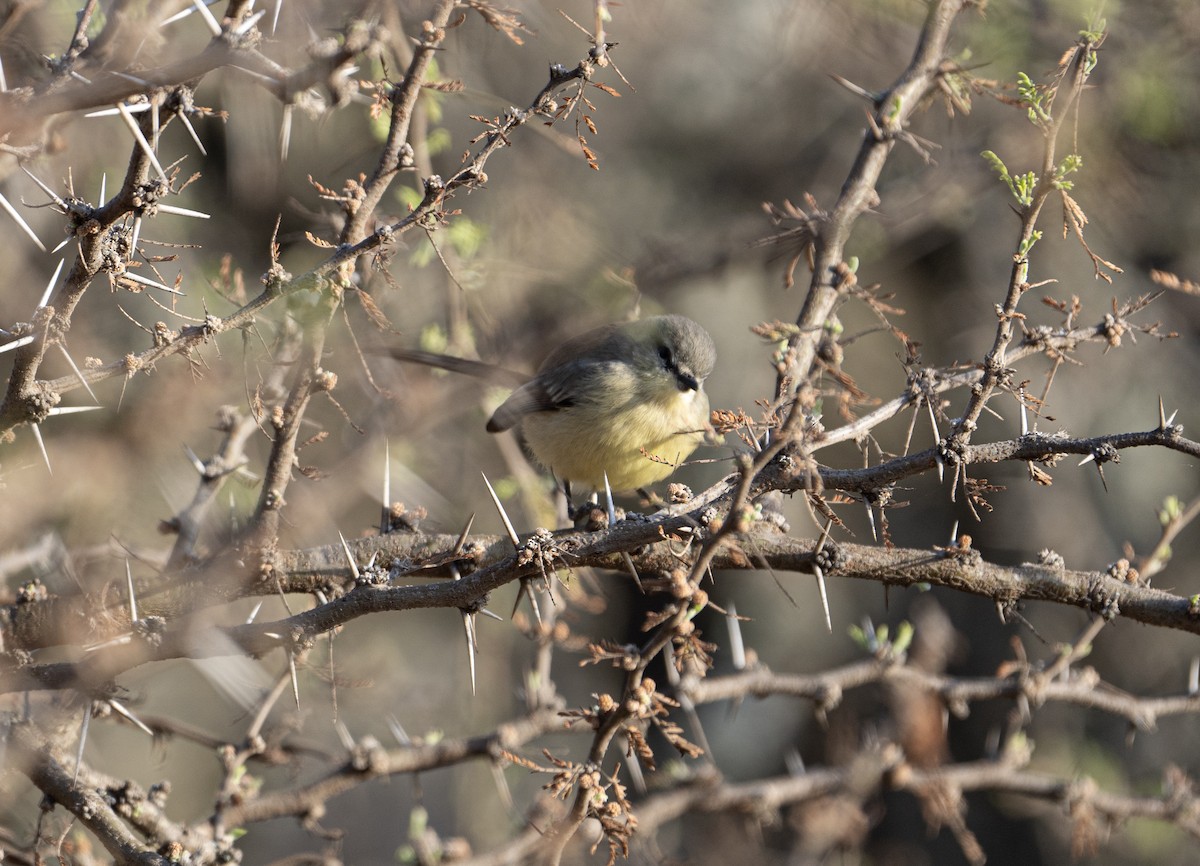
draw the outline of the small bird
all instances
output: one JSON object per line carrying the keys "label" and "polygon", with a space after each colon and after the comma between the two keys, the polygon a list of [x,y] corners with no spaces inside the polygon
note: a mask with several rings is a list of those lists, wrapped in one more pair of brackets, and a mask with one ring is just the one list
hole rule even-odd
{"label": "small bird", "polygon": [[[533,456],[562,482],[569,495],[571,482],[602,491],[606,478],[613,492],[633,491],[664,479],[703,441],[709,418],[709,402],[702,386],[715,365],[716,351],[710,335],[697,323],[681,315],[666,315],[599,327],[563,343],[548,356],[534,377],[520,386],[498,407],[487,424],[487,431],[495,433],[519,426]],[[402,350],[392,350],[393,357],[488,377],[492,368],[480,363]]]}

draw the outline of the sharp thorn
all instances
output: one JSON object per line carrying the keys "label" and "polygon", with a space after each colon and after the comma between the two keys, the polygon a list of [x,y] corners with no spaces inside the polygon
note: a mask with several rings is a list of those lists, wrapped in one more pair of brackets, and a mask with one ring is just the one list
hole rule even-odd
{"label": "sharp thorn", "polygon": [[298,682],[298,677],[295,658],[295,654],[289,650],[288,655],[289,668],[293,693],[297,711],[300,711],[300,700]]}
{"label": "sharp thorn", "polygon": [[282,163],[287,161],[290,149],[290,142],[293,119],[293,107],[290,103],[283,106],[279,135],[280,159]]}
{"label": "sharp thorn", "polygon": [[131,623],[137,622],[139,618],[138,613],[135,590],[129,561],[127,557],[125,561],[127,576],[127,584],[129,600],[130,616]]}
{"label": "sharp thorn", "polygon": [[391,529],[391,481],[390,458],[390,443],[385,437],[385,457],[383,479],[382,502],[380,525],[380,535],[386,535]]}
{"label": "sharp thorn", "polygon": [[38,424],[34,423],[31,426],[32,431],[40,450],[45,464],[49,474],[53,474],[44,440]]}
{"label": "sharp thorn", "polygon": [[202,477],[204,476],[206,471],[204,463],[194,451],[185,443],[183,446],[188,459],[195,471]]}
{"label": "sharp thorn", "polygon": [[234,30],[233,33],[239,36],[243,35],[256,25],[259,20],[266,14],[266,10],[261,10],[244,19]]}
{"label": "sharp thorn", "polygon": [[727,605],[726,623],[729,636],[729,645],[732,663],[735,670],[745,670],[746,664],[745,647],[739,619],[737,618],[735,603],[731,599]]}
{"label": "sharp thorn", "polygon": [[126,125],[130,130],[136,141],[147,157],[162,181],[169,186],[169,180],[153,149],[147,140],[127,107],[122,103],[118,103],[117,107]]}
{"label": "sharp thorn", "polygon": [[115,699],[109,699],[108,703],[114,711],[129,721],[149,736],[154,738],[155,732]]}
{"label": "sharp thorn", "polygon": [[118,279],[126,279],[139,284],[144,285],[162,290],[178,296],[183,296],[183,293],[176,289],[153,280],[149,279],[128,271],[119,275]]}
{"label": "sharp thorn", "polygon": [[[615,507],[607,473],[605,471],[604,478],[608,524],[610,528],[616,523],[615,513]],[[636,572],[635,573],[635,579],[637,579]],[[640,580],[638,582],[640,588]],[[627,561],[629,556],[626,556]]]}
{"label": "sharp thorn", "polygon": [[40,309],[44,307],[48,304],[63,268],[65,263],[65,259],[61,259],[53,274],[36,308],[34,309]]}
{"label": "sharp thorn", "polygon": [[644,595],[645,590],[639,575],[631,557],[628,552],[622,551],[621,555],[635,582],[640,592]]}
{"label": "sharp thorn", "polygon": [[16,349],[34,342],[36,338],[34,335],[29,335],[2,345],[0,345],[0,354]]}
{"label": "sharp thorn", "polygon": [[499,498],[490,482],[487,478],[485,474],[481,473],[486,486],[499,513],[507,533],[515,549],[520,547],[519,538]]}
{"label": "sharp thorn", "polygon": [[207,151],[203,144],[190,120],[182,110],[177,115],[189,134],[197,148],[203,155],[208,156]]}
{"label": "sharp thorn", "polygon": [[360,573],[355,558],[350,550],[347,542],[343,535],[339,530],[339,536],[344,553],[353,575],[357,582],[360,578]]}
{"label": "sharp thorn", "polygon": [[471,531],[476,514],[472,512],[457,540],[453,550],[455,554],[461,552]]}
{"label": "sharp thorn", "polygon": [[71,786],[76,788],[81,767],[87,735],[90,725],[92,703],[90,698],[85,698],[84,705],[84,714],[81,727],[76,757],[75,767]]}
{"label": "sharp thorn", "polygon": [[198,0],[193,0],[193,6],[201,15],[213,36],[220,36],[221,32],[221,26],[209,10],[207,4]]}
{"label": "sharp thorn", "polygon": [[25,220],[16,210],[11,204],[7,198],[0,194],[0,208],[3,208],[22,230],[34,243],[42,252],[46,252],[46,248]]}
{"label": "sharp thorn", "polygon": [[159,212],[164,213],[200,219],[211,219],[211,214],[191,209],[162,204],[160,202],[156,207]]}
{"label": "sharp thorn", "polygon": [[828,632],[832,635],[832,627],[830,610],[823,570],[819,566],[814,564],[813,568],[813,572],[816,578],[821,600]]}
{"label": "sharp thorn", "polygon": [[465,611],[460,611],[463,623],[467,646],[471,684],[472,697],[476,695],[476,655],[478,651],[473,615]]}

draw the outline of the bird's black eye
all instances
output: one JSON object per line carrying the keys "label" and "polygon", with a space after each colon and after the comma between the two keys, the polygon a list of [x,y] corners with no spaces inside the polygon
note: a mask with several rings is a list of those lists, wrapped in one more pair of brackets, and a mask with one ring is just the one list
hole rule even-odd
{"label": "bird's black eye", "polygon": [[659,346],[658,355],[663,361],[665,365],[669,368],[673,366],[672,355],[671,349],[665,345]]}

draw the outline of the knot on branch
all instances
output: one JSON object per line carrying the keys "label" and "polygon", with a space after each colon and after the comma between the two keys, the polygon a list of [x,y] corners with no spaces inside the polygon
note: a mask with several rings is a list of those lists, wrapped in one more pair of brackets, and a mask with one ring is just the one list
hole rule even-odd
{"label": "knot on branch", "polygon": [[105,789],[105,799],[116,813],[128,818],[133,817],[147,799],[145,792],[133,782],[126,781],[122,784]]}
{"label": "knot on branch", "polygon": [[45,601],[49,595],[48,590],[39,578],[36,578],[23,584],[19,587],[16,600],[18,605]]}
{"label": "knot on branch", "polygon": [[1067,567],[1063,556],[1052,549],[1046,548],[1038,552],[1038,564],[1047,567],[1059,570],[1063,570]]}
{"label": "knot on branch", "polygon": [[1103,335],[1110,348],[1116,348],[1120,346],[1122,337],[1129,327],[1127,323],[1122,319],[1111,313],[1105,315],[1102,327]]}
{"label": "knot on branch", "polygon": [[386,751],[377,739],[368,735],[354,745],[351,751],[350,760],[350,766],[357,772],[374,775],[386,772],[388,764]]}
{"label": "knot on branch", "polygon": [[843,549],[832,540],[827,538],[824,543],[814,551],[813,562],[826,574],[833,572],[846,564],[849,558]]}
{"label": "knot on branch", "polygon": [[38,383],[33,390],[23,395],[22,402],[26,419],[35,424],[42,422],[49,416],[51,411],[60,401],[60,395],[50,390],[42,383]]}
{"label": "knot on branch", "polygon": [[1138,570],[1131,565],[1128,559],[1121,558],[1107,567],[1106,572],[1109,576],[1124,583],[1135,584],[1139,584],[1140,576]]}
{"label": "knot on branch", "polygon": [[1096,446],[1092,449],[1091,454],[1097,464],[1100,465],[1109,462],[1116,464],[1120,464],[1120,457],[1118,449],[1110,443],[1103,443]]}
{"label": "knot on branch", "polygon": [[535,563],[544,578],[556,568],[555,561],[563,559],[563,550],[554,538],[550,531],[544,528],[538,528],[533,533],[517,550],[517,566],[524,568]]}
{"label": "knot on branch", "polygon": [[936,446],[935,461],[941,464],[955,469],[966,462],[965,457],[965,446],[960,440],[954,437],[948,438],[944,437],[939,439]]}
{"label": "knot on branch", "polygon": [[166,630],[166,621],[163,617],[151,615],[133,622],[131,628],[134,635],[151,647],[157,647],[162,643]]}
{"label": "knot on branch", "polygon": [[390,584],[390,570],[375,563],[375,556],[372,560],[360,568],[355,576],[355,587],[375,587],[386,586]]}
{"label": "knot on branch", "polygon": [[1111,621],[1120,615],[1120,593],[1106,579],[1106,577],[1094,577],[1088,581],[1087,596],[1089,609],[1100,615],[1106,620]]}

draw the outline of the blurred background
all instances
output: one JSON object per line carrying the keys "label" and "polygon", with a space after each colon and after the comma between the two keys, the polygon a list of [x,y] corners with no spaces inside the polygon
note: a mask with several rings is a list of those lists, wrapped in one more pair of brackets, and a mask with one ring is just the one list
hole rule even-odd
{"label": "blurred background", "polygon": [[[333,327],[326,367],[338,373],[337,406],[318,399],[310,411],[311,433],[330,433],[299,456],[322,477],[292,483],[282,547],[323,546],[376,525],[386,442],[396,499],[429,511],[421,527],[433,531],[500,531],[479,474],[495,480],[522,532],[549,523],[550,480],[522,493],[520,460],[482,426],[503,393],[480,382],[356,353],[353,342],[444,350],[531,372],[560,339],[605,322],[665,311],[689,314],[714,334],[720,361],[708,387],[714,408],[748,410],[774,393],[773,348],[749,332],[758,322],[796,319],[809,274],[785,290],[782,258],[750,243],[774,232],[762,202],[834,203],[861,139],[867,105],[830,78],[835,74],[871,91],[890,85],[912,56],[925,4],[914,2],[660,0],[614,6],[608,34],[625,83],[610,69],[601,79],[621,96],[590,90],[596,134],[583,130],[601,170],[588,168],[570,124],[525,126],[489,164],[487,188],[452,202],[463,213],[430,237],[410,231],[379,272],[360,268],[361,284],[397,330],[379,333],[353,298]],[[284,268],[299,274],[325,257],[304,235],[336,239],[337,213],[308,179],[335,190],[375,165],[383,130],[359,101],[311,116],[296,110],[287,161],[279,159],[280,106],[250,76],[226,69],[204,78],[195,100],[229,115],[196,123],[205,157],[177,123],[165,133],[162,155],[201,175],[173,204],[212,213],[206,222],[163,214],[142,228],[146,249],[179,257],[159,267],[167,283],[182,273],[182,300],[91,287],[69,332],[72,357],[111,360],[149,345],[152,324],[226,313],[257,293],[278,216]],[[284,311],[275,305],[252,334],[223,336],[195,356],[95,389],[104,409],[43,424],[52,476],[27,428],[0,452],[0,543],[8,554],[41,545],[37,564],[5,573],[10,588],[36,574],[57,590],[123,581],[126,550],[152,563],[170,544],[157,527],[187,503],[197,482],[184,449],[211,453],[217,407],[246,403],[270,361],[263,350]],[[1195,177],[1200,139],[1200,7],[1189,0],[1102,4],[1110,35],[1068,136],[1084,160],[1073,194],[1091,220],[1086,238],[1095,252],[1124,269],[1106,284],[1050,206],[1031,263],[1032,290],[1022,308],[1030,326],[1062,322],[1039,298],[1080,299],[1079,323],[1096,323],[1118,301],[1152,292],[1151,267],[1200,279]],[[863,284],[879,283],[930,367],[977,361],[990,346],[1018,229],[1009,194],[978,154],[992,149],[1017,173],[1040,165],[1040,137],[1022,111],[977,94],[968,115],[932,103],[913,131],[933,143],[931,164],[901,144],[879,182],[880,207],[860,220],[848,248]],[[897,546],[947,545],[956,521],[988,560],[1020,564],[1052,548],[1074,569],[1096,569],[1154,547],[1164,498],[1200,496],[1195,462],[1173,453],[1134,449],[1105,469],[1106,491],[1093,466],[1058,465],[1052,487],[1033,486],[1022,465],[989,468],[991,510],[978,523],[933,476],[912,481],[887,516]],[[830,582],[833,634],[827,633],[811,577],[782,575],[794,607],[766,573],[722,573],[710,589],[713,600],[748,617],[743,638],[774,671],[813,672],[863,657],[847,626],[949,616],[948,671],[989,676],[1021,646],[1031,659],[1050,659],[1088,623],[1083,611],[1033,604],[1021,607],[1023,622],[1000,623],[991,601],[952,592],[886,591],[874,582]],[[479,733],[516,713],[533,648],[511,625],[480,620],[479,694],[471,697],[458,612],[422,611],[358,620],[336,638],[340,715],[352,734],[392,742],[391,717],[411,735]],[[418,164],[448,176],[487,118],[530,103],[554,62],[573,67],[589,44],[559,9],[589,27],[588,2],[519,3],[528,31],[518,45],[471,16],[447,38],[436,72],[466,85],[462,93],[428,93],[416,123]],[[1058,372],[1039,429],[1085,436],[1155,427],[1159,395],[1189,436],[1197,429],[1200,298],[1168,292],[1141,315],[1178,339],[1126,338],[1118,349],[1085,348]],[[438,832],[488,851],[512,836],[544,779],[510,768],[516,811],[505,810],[484,764],[363,786],[331,802],[322,826],[345,830],[339,856],[355,864],[393,863],[419,803]],[[700,709],[715,763],[733,780],[781,774],[791,753],[811,767],[835,763],[894,724],[887,694],[860,690],[822,727],[808,705],[782,698]],[[1200,771],[1200,737],[1192,717],[1172,717],[1135,736],[1115,717],[1054,705],[1038,708],[1029,727],[1034,769],[1068,779],[1086,773],[1116,793],[1157,793],[1169,764]],[[1043,82],[1097,11],[1088,2],[998,2],[960,16],[951,52],[980,79],[1012,83],[1021,70]],[[209,751],[181,741],[153,744],[129,727],[94,726],[87,756],[100,768],[149,783],[172,777],[171,816],[196,821],[209,813],[220,768]],[[91,201],[119,184],[131,144],[119,118],[58,117],[49,122],[49,152],[29,165],[47,183]],[[739,816],[680,821],[657,834],[658,852],[671,863],[800,862],[800,809],[761,829]],[[967,820],[993,864],[1061,863],[1071,852],[1071,824],[1054,805],[984,794],[970,796]],[[1183,692],[1196,640],[1119,620],[1103,629],[1089,660],[1113,686],[1144,696]],[[145,666],[122,678],[146,713],[185,716],[217,737],[240,738],[248,712],[192,663]],[[40,55],[62,52],[73,28],[78,4],[0,2],[0,54],[10,88],[44,76]],[[913,798],[896,794],[871,821],[859,863],[965,863],[951,833],[928,831]],[[4,216],[0,221],[0,326],[28,320],[60,257],[40,254]],[[284,65],[302,65],[309,36],[326,37],[348,18],[354,5],[289,2],[261,50]],[[1194,847],[1168,824],[1130,821],[1088,863],[1192,863]],[[904,388],[903,348],[885,333],[868,333],[847,346],[844,369],[868,395],[887,401]],[[562,612],[577,634],[633,640],[647,605],[619,576],[599,575],[604,609]],[[369,8],[392,35],[385,59],[365,61],[356,78],[399,77],[427,4],[400,1]],[[949,724],[949,757],[976,760],[1012,723],[1010,702],[990,702]],[[303,712],[275,711],[306,739],[336,752],[327,678],[312,670],[302,677]],[[262,862],[324,845],[292,820],[248,829],[246,862]],[[554,668],[569,705],[619,686],[617,672],[583,667],[564,652]],[[27,838],[37,815],[30,788],[11,773],[0,780],[3,822]],[[1188,531],[1156,585],[1182,595],[1197,592],[1197,532]],[[144,52],[197,52],[209,37],[195,16],[168,27]],[[729,472],[734,437],[677,476],[699,491]],[[11,202],[46,200],[8,154],[0,154],[0,189]],[[997,401],[976,442],[1018,434],[1017,405]],[[401,176],[381,215],[398,219],[420,195],[418,173]],[[21,211],[49,248],[62,238],[62,219],[48,208]],[[254,508],[254,485],[229,483],[220,523]],[[870,311],[851,302],[839,312],[848,336],[878,324]],[[874,431],[884,452],[902,451],[908,415]],[[698,621],[718,649],[716,671],[731,670],[720,616]],[[838,507],[855,542],[872,539],[863,506]],[[827,466],[862,466],[862,453],[851,444],[819,452]],[[784,504],[793,534],[817,531],[799,501]],[[1037,358],[1017,371],[1040,394],[1050,363]],[[246,676],[271,681],[286,665],[269,657]],[[912,449],[931,444],[929,420],[917,418]],[[584,738],[560,736],[544,745],[567,755]],[[260,469],[270,443],[259,435],[247,450]],[[516,592],[509,587],[490,606],[507,615]],[[965,403],[962,392],[949,394],[951,418]],[[294,783],[293,769],[263,784]],[[55,356],[45,374],[70,372]]]}

